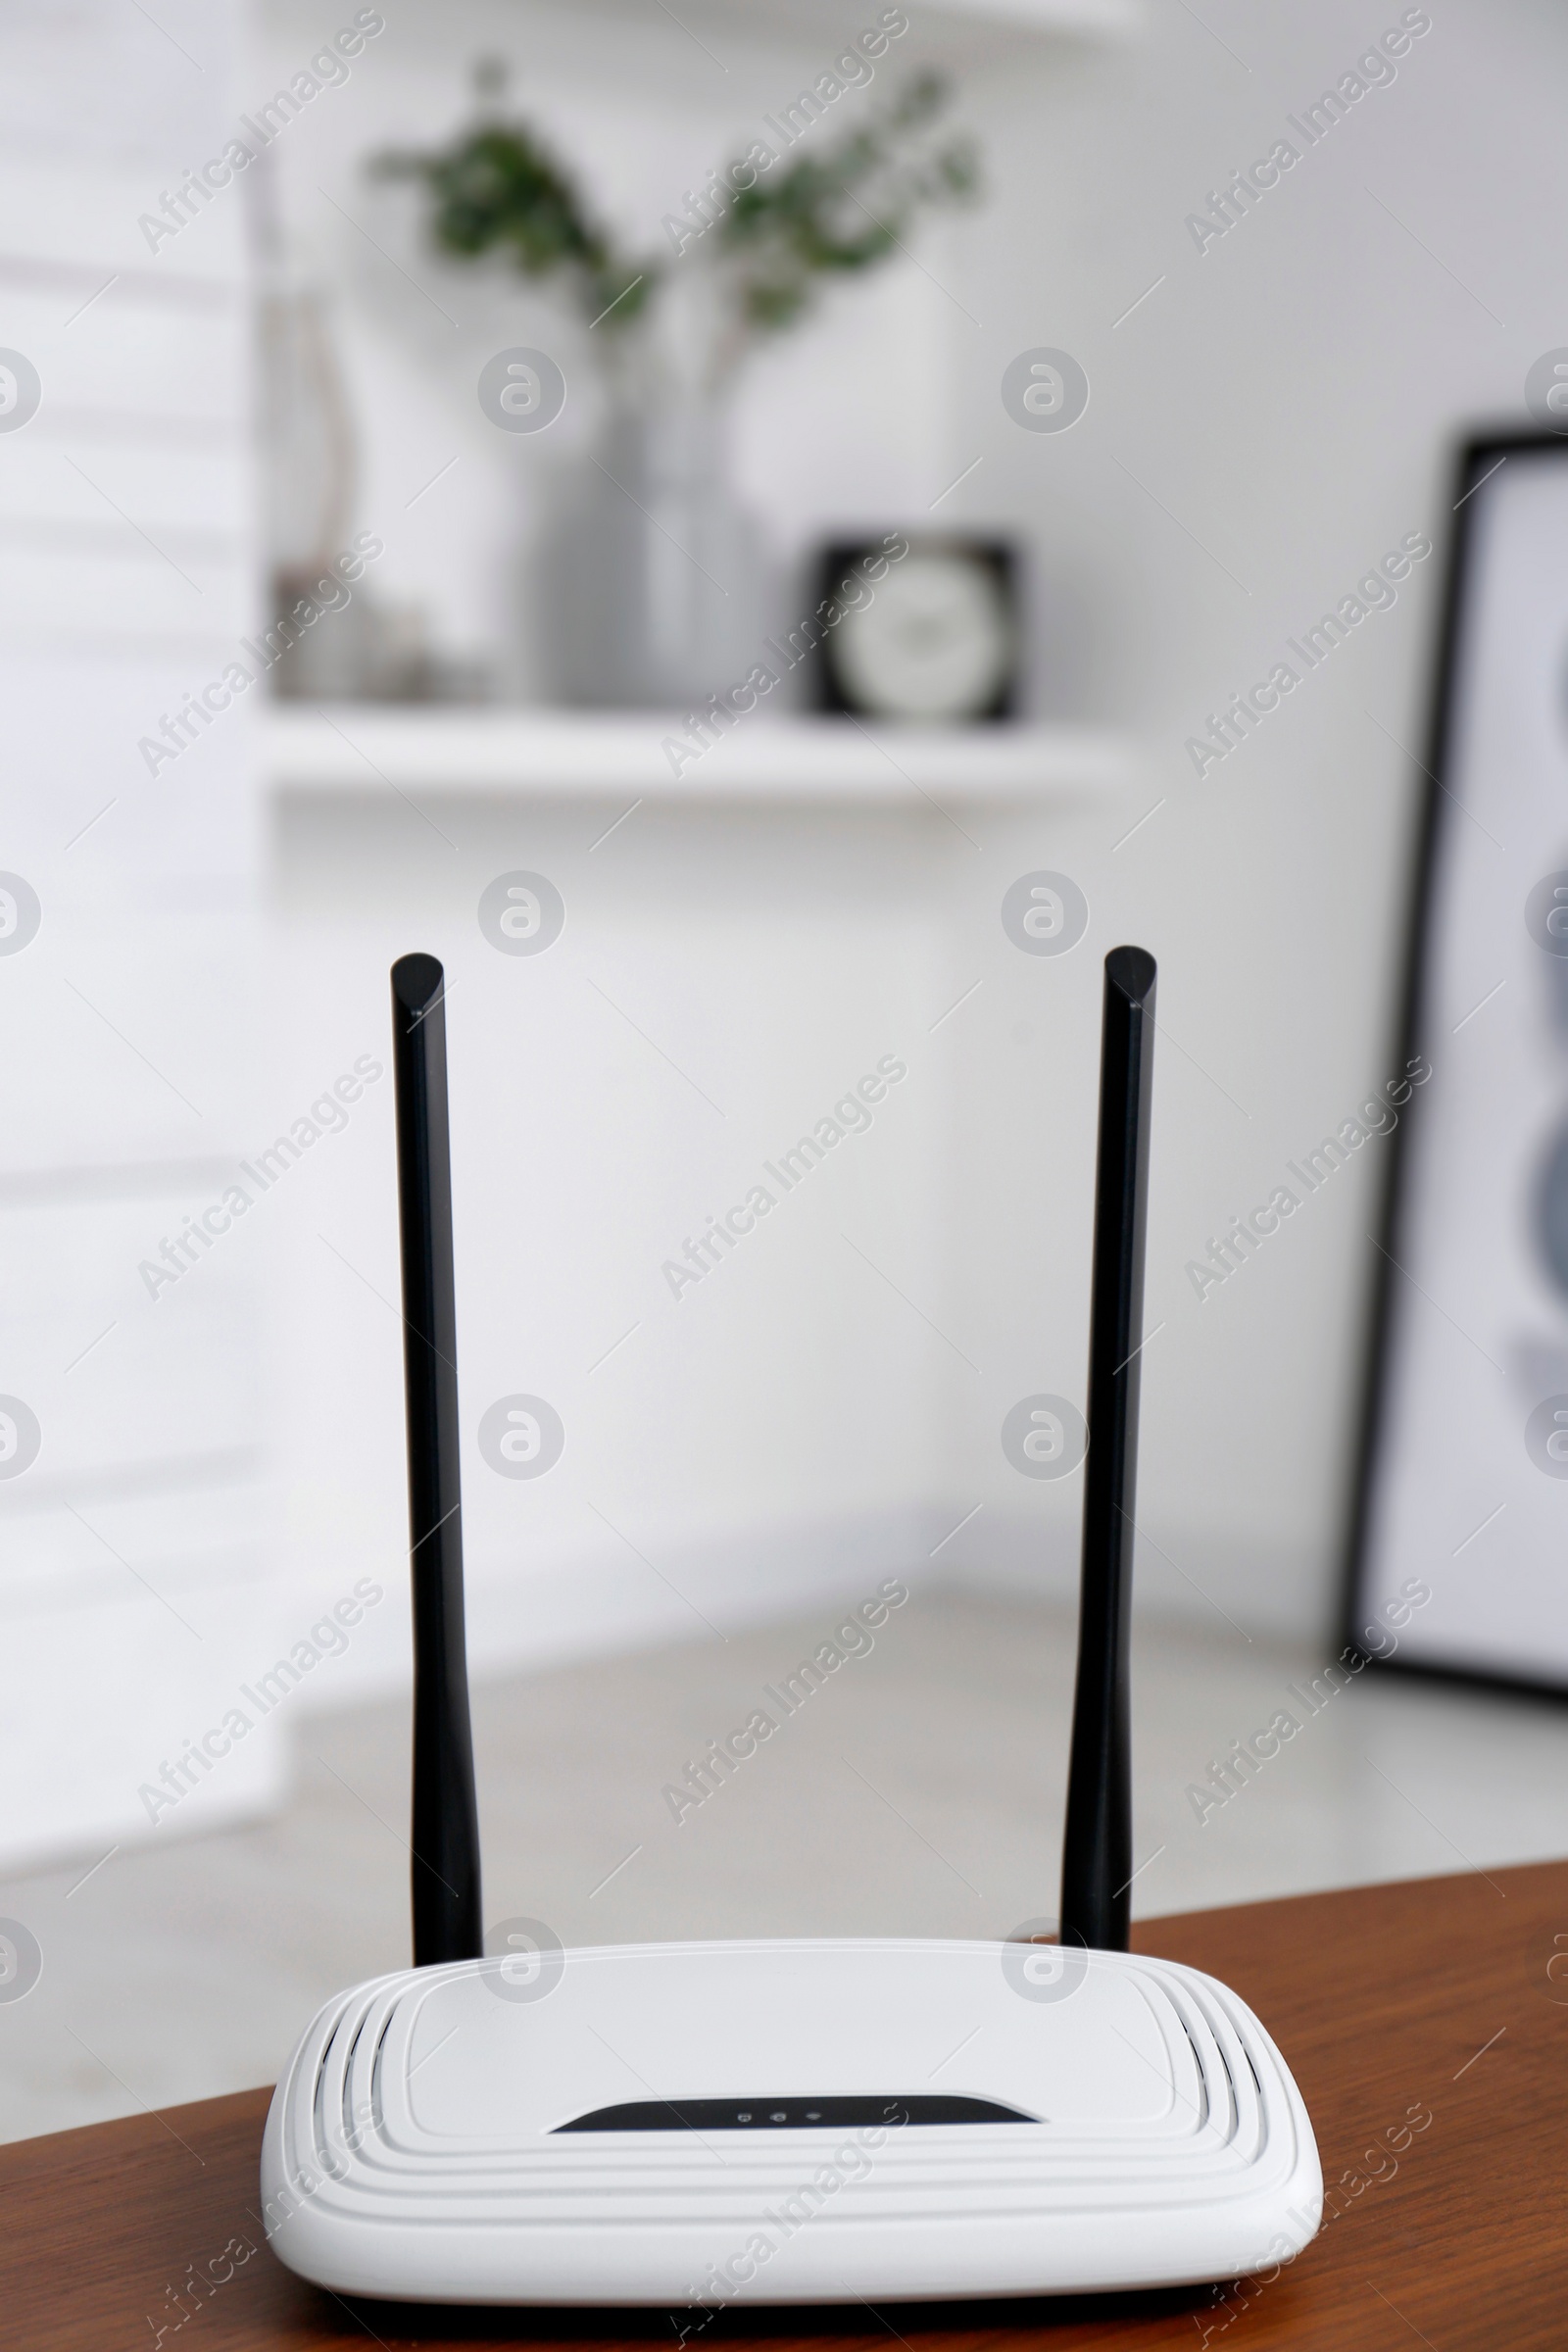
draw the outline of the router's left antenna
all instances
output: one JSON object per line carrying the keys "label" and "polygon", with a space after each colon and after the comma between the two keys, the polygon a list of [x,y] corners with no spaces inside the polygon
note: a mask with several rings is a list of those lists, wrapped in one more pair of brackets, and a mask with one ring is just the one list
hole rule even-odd
{"label": "router's left antenna", "polygon": [[391,971],[393,1009],[414,1638],[413,1917],[415,1966],[479,1957],[483,1940],[477,1815],[466,1657],[455,1298],[443,967],[435,957],[416,953],[398,959]]}

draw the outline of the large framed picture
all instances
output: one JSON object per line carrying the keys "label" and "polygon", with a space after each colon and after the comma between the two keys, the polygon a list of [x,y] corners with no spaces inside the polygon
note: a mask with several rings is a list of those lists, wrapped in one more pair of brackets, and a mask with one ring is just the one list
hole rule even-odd
{"label": "large framed picture", "polygon": [[1546,434],[1475,440],[1463,450],[1454,493],[1455,529],[1441,644],[1403,1018],[1402,1066],[1430,1070],[1403,1107],[1391,1153],[1382,1232],[1375,1254],[1377,1299],[1350,1545],[1348,1638],[1398,1666],[1568,1693],[1568,439]]}

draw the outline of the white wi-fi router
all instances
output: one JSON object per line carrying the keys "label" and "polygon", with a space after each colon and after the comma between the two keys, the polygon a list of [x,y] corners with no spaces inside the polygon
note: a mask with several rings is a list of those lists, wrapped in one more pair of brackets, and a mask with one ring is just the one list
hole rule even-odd
{"label": "white wi-fi router", "polygon": [[302,2277],[344,2294],[466,2304],[650,2305],[687,2314],[681,2340],[721,2303],[987,2297],[1212,2282],[1294,2257],[1319,2227],[1323,2181],[1308,2114],[1281,2054],[1248,2006],[1212,1977],[1127,1950],[1131,1876],[1128,1646],[1155,962],[1125,946],[1106,956],[1091,1331],[1081,1614],[1058,1943],[856,1938],[620,1945],[483,1957],[476,1809],[466,1670],[443,968],[433,957],[404,956],[393,973],[415,1642],[413,1886],[415,1964],[330,1999],[307,2029],[273,2095],[260,2180],[271,2246]]}

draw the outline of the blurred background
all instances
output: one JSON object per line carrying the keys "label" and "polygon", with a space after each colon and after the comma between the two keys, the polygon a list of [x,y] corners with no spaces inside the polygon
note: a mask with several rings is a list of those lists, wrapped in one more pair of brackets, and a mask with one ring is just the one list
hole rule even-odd
{"label": "blurred background", "polygon": [[[0,2132],[14,2137],[271,2079],[319,1999],[406,1957],[409,1623],[387,965],[420,948],[448,969],[467,1582],[489,1918],[538,1918],[565,1941],[766,1932],[1006,1933],[1054,1909],[1071,1681],[1102,956],[1134,939],[1160,960],[1137,1577],[1139,1912],[1555,1854],[1568,1845],[1568,1728],[1556,1702],[1373,1671],[1333,1684],[1385,1174],[1377,1138],[1217,1288],[1192,1267],[1404,1066],[1398,1012],[1458,439],[1530,422],[1525,378],[1563,339],[1568,236],[1555,196],[1568,24],[1534,0],[1256,8],[1219,0],[964,0],[855,11],[834,0],[60,0],[5,10],[0,86],[0,658],[9,721],[0,840],[4,1286],[0,1582]],[[705,1794],[693,1767],[825,1644],[836,1662],[765,1750]],[[1283,1707],[1301,1735],[1220,1805],[1213,1765]],[[1484,1575],[1463,1524],[1423,1536],[1422,1578]],[[1315,662],[1298,641],[1377,570],[1386,584]],[[902,1595],[866,1646],[834,1629],[889,1584]]]}

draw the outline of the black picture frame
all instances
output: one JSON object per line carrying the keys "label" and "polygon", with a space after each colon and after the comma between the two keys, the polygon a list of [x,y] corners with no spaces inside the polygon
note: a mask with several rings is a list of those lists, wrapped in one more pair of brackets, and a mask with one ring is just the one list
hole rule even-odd
{"label": "black picture frame", "polygon": [[[956,532],[904,532],[909,554],[958,556],[991,571],[1009,619],[1013,642],[1010,662],[998,690],[986,707],[954,723],[983,724],[1014,718],[1019,705],[1023,652],[1021,598],[1022,565],[1017,546],[1001,538]],[[885,556],[885,537],[834,541],[822,548],[815,563],[813,612],[836,598],[839,585],[864,558]],[[869,713],[846,695],[833,657],[832,639],[812,650],[814,707],[823,712],[859,717],[885,717],[885,713]]]}
{"label": "black picture frame", "polygon": [[[1500,428],[1468,436],[1457,450],[1452,475],[1454,523],[1446,556],[1435,662],[1421,762],[1424,781],[1405,921],[1395,1066],[1405,1068],[1421,1054],[1435,945],[1432,902],[1440,853],[1457,812],[1447,783],[1460,681],[1457,659],[1469,612],[1475,536],[1482,508],[1474,495],[1508,458],[1552,453],[1568,465],[1568,434]],[[1402,1644],[1384,1656],[1367,1645],[1369,1602],[1366,1591],[1376,1481],[1386,1431],[1396,1314],[1413,1152],[1420,1149],[1420,1114],[1400,1118],[1385,1157],[1373,1231],[1378,1244],[1371,1293],[1341,1591],[1341,1634],[1346,1646],[1382,1672],[1560,1703],[1568,1696],[1568,1678],[1518,1673],[1407,1651]]]}

